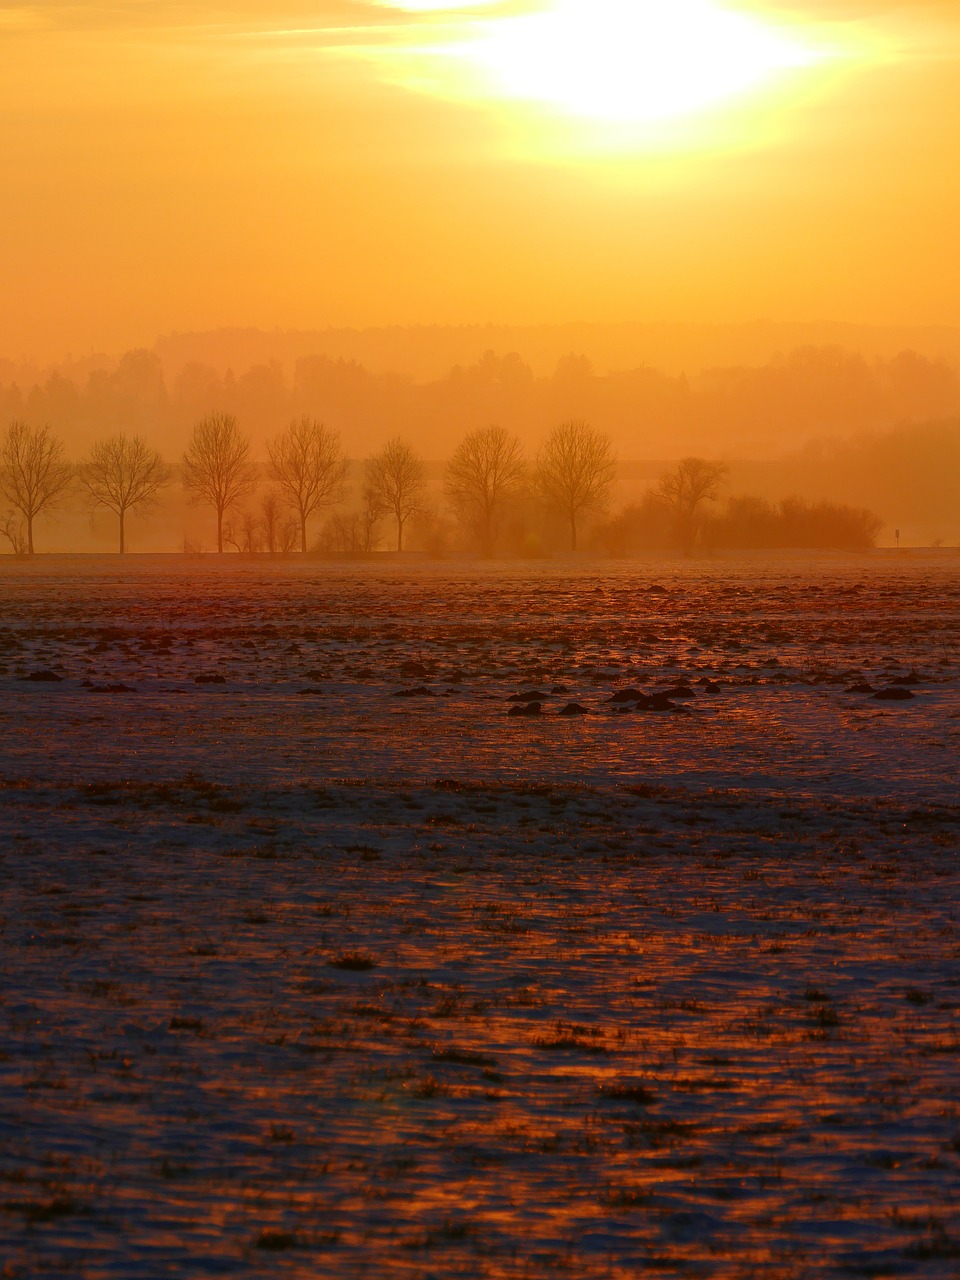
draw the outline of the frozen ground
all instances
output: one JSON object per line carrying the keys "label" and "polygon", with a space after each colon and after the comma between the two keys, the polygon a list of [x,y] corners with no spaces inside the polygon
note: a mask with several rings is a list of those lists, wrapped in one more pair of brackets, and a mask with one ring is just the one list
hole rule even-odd
{"label": "frozen ground", "polygon": [[[960,1272],[960,965],[957,850],[960,843],[960,562],[891,559],[464,568],[47,559],[34,566],[0,561],[0,1275],[136,1278],[271,1275],[307,1277],[954,1276]],[[533,691],[544,694],[539,715],[514,712]]]}

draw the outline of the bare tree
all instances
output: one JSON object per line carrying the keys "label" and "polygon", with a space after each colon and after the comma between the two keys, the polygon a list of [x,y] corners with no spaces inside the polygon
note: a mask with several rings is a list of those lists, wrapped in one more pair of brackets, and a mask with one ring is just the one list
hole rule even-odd
{"label": "bare tree", "polygon": [[366,491],[363,505],[359,511],[333,513],[326,521],[320,531],[319,546],[324,552],[357,555],[367,555],[375,549],[378,541],[378,523],[383,513],[372,500],[372,496]]}
{"label": "bare tree", "polygon": [[256,514],[248,509],[243,509],[236,518],[226,520],[223,527],[224,540],[235,548],[238,553],[253,554],[261,551],[263,529],[261,521]]}
{"label": "bare tree", "polygon": [[296,520],[292,517],[277,491],[272,489],[266,492],[261,500],[261,523],[268,552],[272,554],[281,553],[285,554],[291,552],[295,547],[299,531]]}
{"label": "bare tree", "polygon": [[89,456],[78,468],[79,479],[93,506],[102,505],[117,515],[119,522],[119,552],[125,553],[125,517],[127,512],[142,510],[154,501],[159,490],[169,482],[169,471],[159,452],[150,449],[140,436],[128,439],[123,433],[92,445]]}
{"label": "bare tree", "polygon": [[358,517],[360,533],[360,544],[363,552],[369,554],[375,550],[380,540],[379,524],[385,513],[382,501],[367,483],[363,491],[363,501]]}
{"label": "bare tree", "polygon": [[496,539],[496,518],[504,500],[520,490],[526,473],[521,444],[518,438],[500,426],[489,426],[471,432],[460,442],[446,468],[445,491],[458,516],[475,531],[484,555],[491,555]]}
{"label": "bare tree", "polygon": [[183,458],[183,484],[195,502],[214,506],[217,517],[217,551],[223,553],[223,524],[225,512],[235,505],[255,487],[257,481],[256,470],[250,458],[250,442],[241,434],[236,417],[225,414],[216,414],[204,418],[195,425],[191,439]]}
{"label": "bare tree", "polygon": [[27,553],[27,543],[25,526],[22,520],[18,518],[17,513],[9,510],[5,515],[0,530],[0,534],[10,545],[12,554],[17,557],[24,557]]}
{"label": "bare tree", "polygon": [[0,453],[0,490],[16,511],[23,516],[26,526],[27,555],[34,555],[33,524],[35,517],[43,511],[57,505],[65,495],[73,480],[74,470],[65,459],[62,442],[52,434],[48,426],[32,428],[22,421],[14,421],[8,428]]}
{"label": "bare tree", "polygon": [[268,444],[271,472],[289,505],[299,515],[301,551],[307,551],[306,525],[308,517],[319,508],[334,505],[343,500],[345,493],[345,478],[348,464],[343,455],[339,433],[328,430],[323,423],[304,416]]}
{"label": "bare tree", "polygon": [[358,512],[335,512],[328,517],[321,528],[318,540],[318,547],[327,554],[345,554],[358,555],[362,549],[362,535],[360,518]]}
{"label": "bare tree", "polygon": [[672,515],[676,534],[684,554],[691,555],[697,538],[699,523],[699,509],[703,502],[717,500],[720,485],[727,473],[728,467],[722,462],[711,461],[698,457],[683,458],[674,471],[666,473],[661,477],[654,491],[656,496]]}
{"label": "bare tree", "polygon": [[340,512],[332,514],[325,522],[320,532],[318,544],[321,549],[329,553],[369,554],[374,551],[379,541],[379,523],[385,512],[370,489],[365,486],[361,509],[346,513]]}
{"label": "bare tree", "polygon": [[426,487],[426,471],[424,462],[402,438],[397,437],[390,441],[372,458],[366,462],[366,488],[374,504],[393,515],[397,526],[397,550],[402,552],[404,527],[408,519],[422,509],[423,497]]}
{"label": "bare tree", "polygon": [[536,475],[537,487],[550,507],[565,518],[569,525],[572,551],[577,550],[577,521],[584,512],[606,506],[616,467],[609,437],[582,420],[569,420],[556,427],[546,441],[538,457]]}

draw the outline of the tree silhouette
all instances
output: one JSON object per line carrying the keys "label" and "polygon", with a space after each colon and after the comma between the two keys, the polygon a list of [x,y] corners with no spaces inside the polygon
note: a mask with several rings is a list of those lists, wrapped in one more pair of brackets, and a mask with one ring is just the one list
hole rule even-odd
{"label": "tree silhouette", "polygon": [[125,518],[127,511],[141,510],[154,501],[159,490],[169,482],[169,471],[159,452],[150,449],[141,437],[135,436],[129,439],[122,433],[93,445],[87,459],[80,466],[77,474],[93,506],[103,505],[118,516],[119,524],[119,552],[125,553]]}
{"label": "tree silhouette", "polygon": [[254,488],[257,480],[256,471],[250,459],[250,442],[241,434],[236,418],[227,414],[215,414],[204,418],[195,425],[191,439],[183,458],[183,484],[195,502],[208,504],[215,508],[217,519],[217,551],[223,553],[223,529],[224,513]]}
{"label": "tree silhouette", "polygon": [[720,485],[727,473],[728,467],[722,462],[711,461],[698,457],[685,457],[675,470],[664,474],[656,486],[655,493],[672,515],[677,536],[684,555],[692,555],[699,527],[699,508],[703,502],[717,500]]}
{"label": "tree silhouette", "polygon": [[239,554],[256,554],[261,550],[263,530],[262,522],[255,512],[245,508],[236,516],[225,521],[223,531],[225,541],[235,548]]}
{"label": "tree silhouette", "polygon": [[26,524],[26,548],[29,555],[34,555],[33,524],[35,517],[44,510],[55,506],[64,497],[74,478],[74,469],[65,459],[62,442],[52,434],[48,426],[32,428],[22,421],[14,421],[8,428],[0,453],[0,491],[23,517]]}
{"label": "tree silhouette", "polygon": [[581,419],[567,421],[554,428],[541,450],[537,462],[536,478],[537,486],[549,507],[564,517],[569,526],[572,552],[577,550],[577,521],[584,512],[603,507],[608,500],[616,466],[609,437]]}
{"label": "tree silhouette", "polygon": [[280,553],[287,554],[295,548],[298,533],[297,522],[291,515],[276,489],[270,489],[262,497],[260,506],[261,512],[261,520],[267,551],[273,554]]}
{"label": "tree silhouette", "polygon": [[369,484],[364,484],[363,499],[359,515],[361,535],[361,545],[364,552],[369,553],[376,549],[380,538],[379,523],[385,513],[381,498],[370,488]]}
{"label": "tree silhouette", "polygon": [[367,461],[365,471],[365,487],[370,496],[369,500],[374,509],[378,507],[394,516],[397,527],[397,551],[402,551],[404,526],[411,516],[422,510],[424,493],[426,488],[426,473],[424,461],[399,436],[390,441],[372,458]]}
{"label": "tree silhouette", "polygon": [[365,493],[361,510],[348,513],[339,512],[330,516],[320,531],[320,545],[326,552],[347,553],[355,555],[372,553],[378,542],[377,526],[383,512],[373,501],[370,493]]}
{"label": "tree silhouette", "polygon": [[336,504],[345,497],[345,478],[348,464],[343,454],[339,435],[327,429],[322,423],[306,417],[290,424],[287,430],[268,444],[271,472],[289,506],[298,514],[300,529],[301,551],[307,551],[306,525],[308,517],[319,508]]}
{"label": "tree silhouette", "polygon": [[862,551],[874,546],[882,525],[882,519],[870,510],[823,501],[811,504],[795,497],[788,497],[775,504],[755,496],[743,495],[728,499],[724,510],[704,523],[701,533],[704,542],[711,547],[744,549],[778,547],[801,548],[841,548]]}
{"label": "tree silhouette", "polygon": [[12,553],[19,558],[27,555],[27,544],[25,526],[14,511],[8,511],[3,518],[3,522],[0,526],[0,534],[10,545]]}
{"label": "tree silhouette", "polygon": [[458,514],[475,529],[484,556],[492,553],[496,537],[496,516],[504,500],[519,490],[525,477],[525,466],[520,441],[501,426],[490,426],[471,432],[460,442],[446,468],[445,492]]}

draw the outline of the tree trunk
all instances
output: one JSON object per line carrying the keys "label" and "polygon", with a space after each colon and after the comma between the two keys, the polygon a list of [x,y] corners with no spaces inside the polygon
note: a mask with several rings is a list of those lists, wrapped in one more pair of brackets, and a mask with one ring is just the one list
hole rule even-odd
{"label": "tree trunk", "polygon": [[223,554],[223,509],[219,507],[217,509],[217,550],[219,554]]}
{"label": "tree trunk", "polygon": [[398,553],[402,551],[403,527],[403,521],[398,516],[397,520],[398,532],[397,549]]}
{"label": "tree trunk", "polygon": [[576,518],[575,513],[571,512],[569,517],[571,534],[571,551],[576,553],[577,547],[577,535]]}
{"label": "tree trunk", "polygon": [[119,550],[121,555],[125,553],[125,541],[124,518],[125,513],[122,508],[119,513]]}
{"label": "tree trunk", "polygon": [[306,555],[307,549],[306,522],[306,517],[301,514],[301,553]]}
{"label": "tree trunk", "polygon": [[28,551],[28,555],[34,555],[33,530],[33,514],[29,512],[26,515],[27,531]]}

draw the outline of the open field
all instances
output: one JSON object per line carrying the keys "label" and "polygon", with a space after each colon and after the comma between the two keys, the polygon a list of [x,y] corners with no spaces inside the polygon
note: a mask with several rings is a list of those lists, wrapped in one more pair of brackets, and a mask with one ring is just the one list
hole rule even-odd
{"label": "open field", "polygon": [[960,1272],[960,800],[960,561],[944,556],[479,566],[54,558],[0,567],[0,1276],[183,1277],[269,1275],[298,1277],[955,1276]]}

